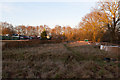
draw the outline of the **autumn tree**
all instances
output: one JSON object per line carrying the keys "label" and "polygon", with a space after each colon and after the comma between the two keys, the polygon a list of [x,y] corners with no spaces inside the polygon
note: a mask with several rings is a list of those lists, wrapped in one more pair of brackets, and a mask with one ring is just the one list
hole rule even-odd
{"label": "autumn tree", "polygon": [[27,26],[27,35],[30,36],[32,35],[32,26]]}
{"label": "autumn tree", "polygon": [[67,26],[66,35],[67,39],[69,40],[73,40],[73,29],[69,26]]}
{"label": "autumn tree", "polygon": [[61,39],[62,37],[62,27],[58,25],[57,25],[52,29],[51,30],[52,39]]}
{"label": "autumn tree", "polygon": [[97,9],[96,14],[94,14],[98,19],[105,23],[107,27],[107,31],[109,31],[111,40],[111,42],[113,42],[117,40],[117,34],[116,34],[119,30],[120,26],[117,26],[119,22],[120,18],[118,16],[118,0],[110,0],[109,2],[107,1],[102,1],[98,2],[99,7]]}
{"label": "autumn tree", "polygon": [[26,26],[22,25],[18,25],[20,26],[16,26],[15,28],[17,32],[17,34],[24,35],[28,34],[27,33],[27,31]]}
{"label": "autumn tree", "polygon": [[82,26],[82,30],[83,28],[82,32],[84,35],[83,34],[84,38],[86,38],[95,42],[97,41],[101,41],[100,40],[103,34],[104,30],[103,26],[104,24],[97,18],[96,17],[94,14],[97,12],[92,12],[88,14],[84,17],[83,16],[82,23],[79,25]]}
{"label": "autumn tree", "polygon": [[40,27],[38,26],[36,26],[36,35],[39,36],[40,34],[39,35],[40,30],[39,32]]}
{"label": "autumn tree", "polygon": [[26,35],[30,36],[34,35],[37,36],[38,34],[38,29],[40,28],[32,26],[27,26],[26,28],[26,32],[27,34]]}
{"label": "autumn tree", "polygon": [[15,33],[15,31],[13,25],[6,22],[1,22],[0,24],[2,35],[6,34],[10,34],[11,35]]}

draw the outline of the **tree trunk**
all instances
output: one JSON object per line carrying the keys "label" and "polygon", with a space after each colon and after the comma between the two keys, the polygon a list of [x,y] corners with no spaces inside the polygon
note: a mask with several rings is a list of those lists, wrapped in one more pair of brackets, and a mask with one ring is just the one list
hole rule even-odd
{"label": "tree trunk", "polygon": [[113,23],[112,28],[110,33],[111,35],[111,41],[112,43],[116,42],[116,38],[115,40],[116,36],[115,32],[116,34],[115,30],[116,26],[115,18],[113,18]]}

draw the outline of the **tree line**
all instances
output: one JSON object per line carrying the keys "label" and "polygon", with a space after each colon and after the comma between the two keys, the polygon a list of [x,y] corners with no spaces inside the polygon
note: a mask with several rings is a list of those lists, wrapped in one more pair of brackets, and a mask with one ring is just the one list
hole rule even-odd
{"label": "tree line", "polygon": [[89,13],[84,16],[79,24],[79,27],[72,28],[69,26],[61,26],[57,25],[53,28],[52,29],[46,25],[34,26],[29,26],[21,25],[13,27],[12,25],[5,22],[1,22],[0,28],[2,32],[3,36],[5,34],[11,34],[15,33],[23,35],[31,36],[33,35],[40,36],[43,31],[46,31],[47,34],[51,36],[52,36],[53,39],[57,39],[72,40],[82,40],[87,39],[91,41],[98,42],[102,41],[113,42],[119,42],[120,40],[120,23],[118,11],[118,6],[119,8],[118,1],[116,0],[111,0],[110,2],[100,1],[97,3],[98,7],[93,8],[90,13]]}

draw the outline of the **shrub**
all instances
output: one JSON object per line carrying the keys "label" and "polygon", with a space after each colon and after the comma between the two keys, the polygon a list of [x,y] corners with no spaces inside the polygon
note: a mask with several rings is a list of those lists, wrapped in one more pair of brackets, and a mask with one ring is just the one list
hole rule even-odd
{"label": "shrub", "polygon": [[41,40],[47,40],[47,34],[45,30],[41,33]]}

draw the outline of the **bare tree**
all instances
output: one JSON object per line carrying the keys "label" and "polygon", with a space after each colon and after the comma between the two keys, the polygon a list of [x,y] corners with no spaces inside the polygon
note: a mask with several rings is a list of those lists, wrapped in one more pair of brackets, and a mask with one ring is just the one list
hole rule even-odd
{"label": "bare tree", "polygon": [[117,41],[116,36],[116,32],[117,32],[119,27],[117,27],[117,25],[120,19],[119,20],[118,13],[118,0],[110,0],[109,2],[105,1],[102,1],[98,2],[99,8],[98,6],[98,11],[96,11],[96,15],[95,13],[96,17],[99,17],[97,18],[106,24],[109,31],[110,31],[111,37],[111,42],[115,41],[116,39]]}

